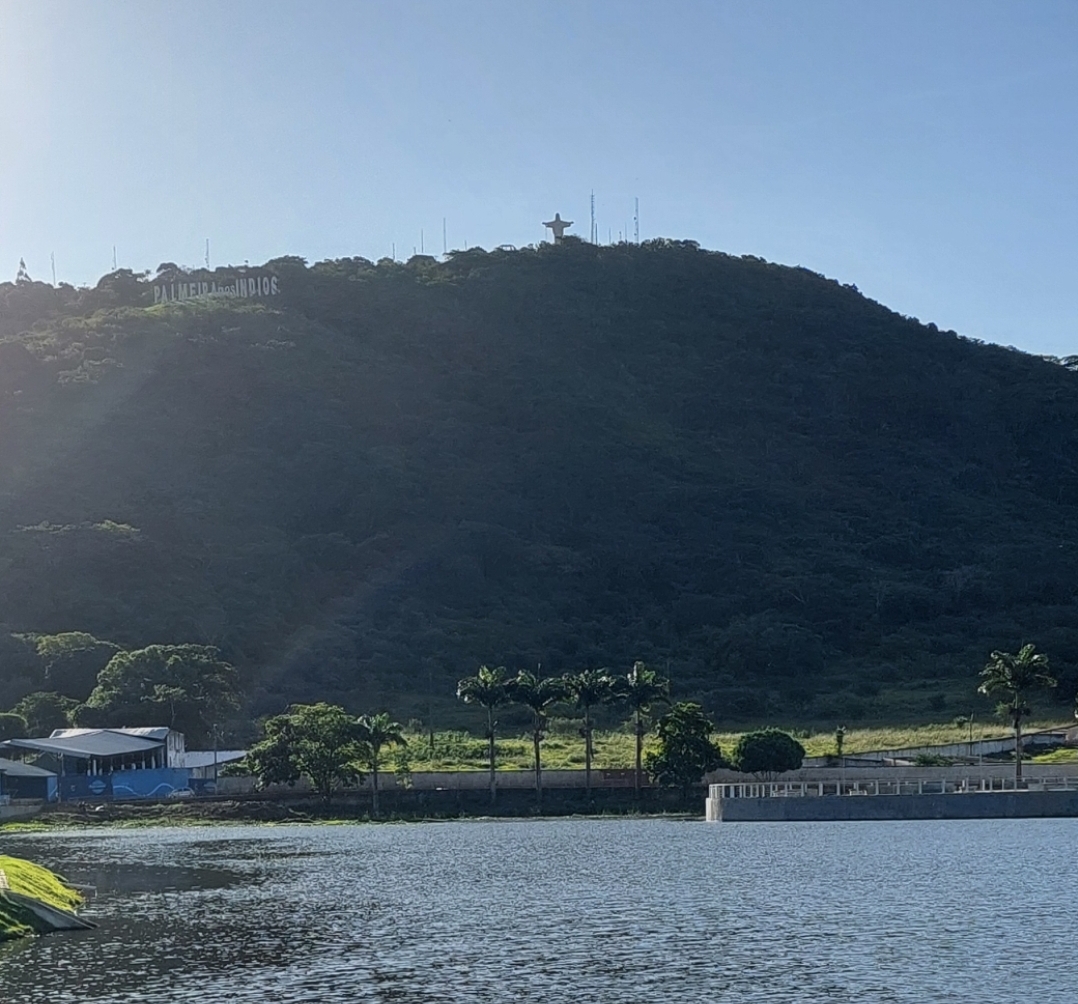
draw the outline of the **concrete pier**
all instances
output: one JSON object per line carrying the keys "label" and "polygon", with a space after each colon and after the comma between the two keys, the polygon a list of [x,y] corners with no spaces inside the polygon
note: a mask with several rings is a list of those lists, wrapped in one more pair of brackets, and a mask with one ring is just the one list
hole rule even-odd
{"label": "concrete pier", "polygon": [[988,771],[967,772],[944,768],[921,772],[894,768],[851,772],[835,770],[797,772],[799,776],[777,781],[750,781],[743,776],[710,785],[706,806],[707,821],[811,821],[1078,817],[1078,776],[1073,771],[1049,773],[1042,768],[1017,786],[1013,776],[1000,775],[998,767]]}

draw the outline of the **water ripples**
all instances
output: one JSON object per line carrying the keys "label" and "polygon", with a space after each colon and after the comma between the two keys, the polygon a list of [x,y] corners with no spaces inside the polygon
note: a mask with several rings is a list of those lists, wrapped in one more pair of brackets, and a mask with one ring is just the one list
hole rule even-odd
{"label": "water ripples", "polygon": [[1072,951],[1067,913],[1074,889],[1070,858],[1078,820],[816,824],[706,824],[639,820],[573,820],[541,822],[462,822],[401,826],[238,828],[212,830],[92,831],[11,838],[4,851],[36,858],[78,881],[97,882],[100,894],[86,913],[102,925],[96,931],[38,939],[0,949],[0,1000],[7,1004],[217,1004],[383,1001],[664,1004],[698,998],[735,1002],[819,1002],[1063,1004],[1074,999],[1066,985]]}

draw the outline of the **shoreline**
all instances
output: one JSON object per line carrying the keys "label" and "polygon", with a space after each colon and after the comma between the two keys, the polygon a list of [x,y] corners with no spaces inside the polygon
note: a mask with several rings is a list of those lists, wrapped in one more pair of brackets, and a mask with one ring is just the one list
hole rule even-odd
{"label": "shoreline", "polygon": [[562,819],[666,819],[702,821],[703,811],[661,809],[656,811],[625,811],[479,812],[446,813],[386,812],[374,816],[368,811],[355,811],[358,807],[331,803],[327,806],[304,804],[302,808],[267,800],[170,804],[166,803],[105,803],[88,811],[47,810],[29,820],[14,821],[0,826],[0,834],[42,833],[72,830],[117,828],[130,829],[161,827],[196,827],[217,828],[235,826],[306,826],[426,823],[460,821],[546,821]]}

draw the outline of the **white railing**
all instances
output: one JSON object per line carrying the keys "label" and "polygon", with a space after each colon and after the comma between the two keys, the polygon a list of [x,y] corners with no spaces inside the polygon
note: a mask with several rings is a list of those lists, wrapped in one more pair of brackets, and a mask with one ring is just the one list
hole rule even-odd
{"label": "white railing", "polygon": [[1078,777],[1062,776],[1024,779],[1020,787],[1013,777],[900,780],[814,781],[727,783],[709,785],[709,796],[714,799],[784,797],[862,796],[895,795],[954,794],[1011,791],[1058,791],[1078,790]]}

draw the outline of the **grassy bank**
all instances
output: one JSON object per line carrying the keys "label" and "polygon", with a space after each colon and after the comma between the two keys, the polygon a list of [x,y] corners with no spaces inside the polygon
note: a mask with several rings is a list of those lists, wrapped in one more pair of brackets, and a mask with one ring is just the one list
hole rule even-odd
{"label": "grassy bank", "polygon": [[[432,755],[430,735],[423,733],[412,733],[407,736],[409,744],[408,760],[412,771],[484,769],[486,765],[487,744],[481,737],[462,732],[435,732]],[[967,742],[970,738],[969,726],[950,723],[929,723],[912,726],[881,726],[847,730],[843,750],[849,755],[873,750]],[[584,765],[584,745],[576,722],[554,722],[551,733],[543,743],[543,764],[546,769],[581,769]],[[635,738],[626,731],[596,732],[594,766],[598,770],[629,769],[634,765]],[[497,746],[498,766],[502,769],[528,769],[532,764],[532,744],[529,736],[498,737]],[[810,757],[835,753],[834,732],[812,731],[792,726],[786,729],[798,738]],[[1012,731],[1004,724],[988,722],[982,725],[975,723],[972,734],[974,740],[1009,737]],[[1030,732],[1074,723],[1047,719],[1025,723],[1024,731]],[[741,733],[720,733],[716,737],[724,752],[732,750]]]}
{"label": "grassy bank", "polygon": [[0,856],[0,874],[4,875],[0,883],[0,941],[9,940],[51,930],[49,926],[26,907],[12,900],[6,893],[10,892],[31,898],[61,911],[74,911],[82,902],[82,896],[49,870],[26,860],[7,856]]}

